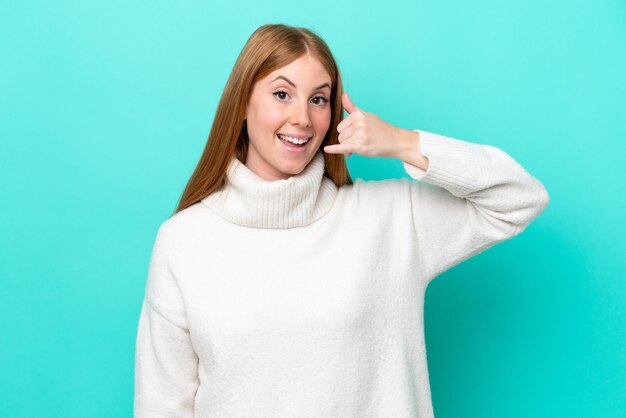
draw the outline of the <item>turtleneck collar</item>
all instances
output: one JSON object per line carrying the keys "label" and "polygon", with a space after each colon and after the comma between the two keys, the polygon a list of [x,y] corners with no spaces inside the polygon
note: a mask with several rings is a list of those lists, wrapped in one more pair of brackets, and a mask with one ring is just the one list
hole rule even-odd
{"label": "turtleneck collar", "polygon": [[322,151],[318,150],[314,157],[301,173],[285,179],[269,181],[261,178],[233,155],[227,170],[224,186],[208,196],[202,199],[202,203],[230,222],[249,227],[264,228],[290,228],[308,225],[318,220],[330,210],[336,198],[339,189],[330,178],[324,176],[325,165]]}

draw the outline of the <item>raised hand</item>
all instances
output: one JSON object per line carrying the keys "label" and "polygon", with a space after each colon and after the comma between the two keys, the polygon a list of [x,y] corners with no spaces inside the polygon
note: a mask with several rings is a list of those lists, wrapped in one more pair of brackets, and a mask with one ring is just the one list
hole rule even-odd
{"label": "raised hand", "polygon": [[325,146],[323,150],[328,153],[341,153],[350,156],[353,152],[363,156],[376,157],[396,157],[400,148],[404,145],[402,141],[406,139],[406,130],[399,128],[384,121],[374,114],[363,110],[354,105],[347,93],[343,93],[342,98],[343,105],[349,115],[337,125],[339,144]]}

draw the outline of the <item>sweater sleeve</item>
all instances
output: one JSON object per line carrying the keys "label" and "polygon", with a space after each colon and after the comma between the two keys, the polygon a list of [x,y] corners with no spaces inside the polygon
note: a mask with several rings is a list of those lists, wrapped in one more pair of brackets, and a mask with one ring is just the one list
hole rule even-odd
{"label": "sweater sleeve", "polygon": [[410,181],[410,197],[413,220],[421,259],[426,271],[426,281],[431,280],[446,270],[504,240],[511,238],[523,231],[529,223],[539,215],[549,202],[549,195],[541,182],[532,176],[509,155],[497,147],[468,142],[416,129],[420,136],[420,152],[430,160],[426,171],[405,162],[404,169],[415,181]]}
{"label": "sweater sleeve", "polygon": [[198,359],[192,345],[183,303],[176,279],[166,258],[164,247],[164,233],[161,225],[154,244],[149,269],[145,295],[140,314],[136,343],[135,370],[134,418],[148,417],[152,418],[167,417],[193,417],[195,395],[199,385],[198,374]]}

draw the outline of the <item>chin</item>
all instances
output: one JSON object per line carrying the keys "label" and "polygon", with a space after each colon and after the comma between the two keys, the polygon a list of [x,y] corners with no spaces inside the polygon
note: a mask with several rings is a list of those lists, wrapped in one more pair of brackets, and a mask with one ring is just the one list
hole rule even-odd
{"label": "chin", "polygon": [[300,174],[305,169],[308,164],[308,161],[305,165],[305,163],[294,162],[291,164],[285,164],[281,167],[276,167],[279,171],[283,173],[291,176]]}
{"label": "chin", "polygon": [[307,165],[303,165],[300,167],[296,167],[288,168],[286,167],[280,170],[278,171],[280,171],[291,176],[292,175],[297,175],[301,173],[304,169],[306,166]]}

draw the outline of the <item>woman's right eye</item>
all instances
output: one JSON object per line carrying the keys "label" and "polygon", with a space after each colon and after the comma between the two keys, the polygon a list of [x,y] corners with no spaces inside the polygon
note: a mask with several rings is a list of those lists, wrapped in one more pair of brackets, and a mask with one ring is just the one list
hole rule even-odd
{"label": "woman's right eye", "polygon": [[[288,93],[282,90],[279,91],[275,92],[272,94],[276,97],[279,97],[276,95],[281,94],[286,94]],[[284,100],[282,99],[278,98],[281,100]]]}

